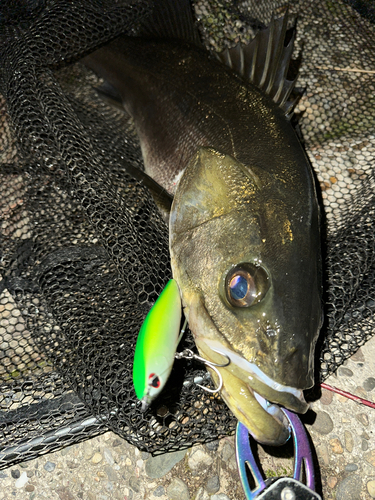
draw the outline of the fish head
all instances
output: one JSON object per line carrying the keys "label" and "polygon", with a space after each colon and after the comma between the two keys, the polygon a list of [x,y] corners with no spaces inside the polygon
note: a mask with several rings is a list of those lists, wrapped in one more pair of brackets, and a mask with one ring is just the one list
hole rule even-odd
{"label": "fish head", "polygon": [[268,177],[260,169],[245,166],[233,157],[208,148],[201,148],[186,169],[177,188],[170,216],[170,249],[173,275],[179,285],[185,314],[201,356],[215,363],[222,364],[229,358],[231,362],[228,366],[218,368],[223,380],[221,395],[237,418],[245,425],[258,441],[267,444],[282,444],[289,436],[286,420],[278,405],[302,413],[308,409],[302,390],[313,386],[314,349],[321,323],[320,271],[320,243],[316,199],[304,200],[296,190]]}

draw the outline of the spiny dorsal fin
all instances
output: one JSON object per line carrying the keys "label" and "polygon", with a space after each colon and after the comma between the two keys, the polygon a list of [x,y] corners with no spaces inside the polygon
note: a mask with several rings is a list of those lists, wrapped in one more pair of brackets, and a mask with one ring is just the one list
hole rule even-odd
{"label": "spiny dorsal fin", "polygon": [[143,22],[140,36],[167,39],[180,39],[197,45],[202,46],[198,30],[195,23],[192,6],[190,0],[156,0],[153,7],[153,11],[149,19]]}
{"label": "spiny dorsal fin", "polygon": [[268,28],[259,32],[253,40],[247,45],[239,43],[234,47],[230,49],[226,49],[217,55],[218,59],[224,63],[236,72],[246,80],[250,82],[262,90],[272,98],[284,111],[287,117],[290,116],[298,99],[290,101],[289,98],[297,80],[287,80],[286,78],[293,49],[295,34],[294,32],[287,46],[283,46],[287,30],[288,18],[288,10],[285,15],[278,19],[272,19]]}

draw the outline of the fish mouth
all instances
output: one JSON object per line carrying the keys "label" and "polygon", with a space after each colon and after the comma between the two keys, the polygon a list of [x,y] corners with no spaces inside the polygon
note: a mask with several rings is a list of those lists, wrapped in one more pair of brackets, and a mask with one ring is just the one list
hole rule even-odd
{"label": "fish mouth", "polygon": [[[197,343],[198,349],[211,361],[217,363],[223,360],[218,358],[222,356],[231,360],[230,364],[225,367],[217,367],[223,380],[221,396],[238,420],[245,425],[254,438],[260,443],[275,446],[284,444],[290,436],[289,422],[280,407],[284,407],[297,413],[305,413],[309,407],[304,398],[303,390],[283,385],[273,380],[262,372],[257,366],[247,361],[239,355],[221,344],[215,340],[205,339],[204,345],[201,338]],[[211,370],[212,377],[217,380],[217,375]]]}
{"label": "fish mouth", "polygon": [[[189,307],[189,325],[194,335],[196,344],[202,357],[217,365],[223,364],[229,357],[230,362],[227,366],[217,367],[222,380],[221,396],[237,419],[248,429],[257,442],[268,445],[277,446],[284,444],[290,438],[290,429],[288,420],[280,407],[284,407],[297,413],[305,413],[309,407],[304,398],[303,391],[300,389],[284,385],[274,380],[267,375],[256,365],[248,361],[232,349],[216,328],[202,303],[195,303],[196,307]],[[219,383],[218,375],[208,367],[216,383]]]}

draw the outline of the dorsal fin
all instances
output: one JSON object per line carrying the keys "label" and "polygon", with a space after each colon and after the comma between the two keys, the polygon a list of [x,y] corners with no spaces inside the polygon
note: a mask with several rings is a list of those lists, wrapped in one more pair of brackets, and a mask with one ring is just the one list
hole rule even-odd
{"label": "dorsal fin", "polygon": [[250,43],[246,45],[239,43],[234,47],[230,49],[226,49],[217,55],[218,59],[224,63],[236,72],[246,80],[250,82],[262,90],[267,94],[284,110],[285,114],[289,117],[297,100],[290,101],[289,98],[297,80],[287,80],[287,74],[293,49],[295,35],[295,31],[285,47],[284,44],[287,30],[288,18],[288,10],[285,15],[278,19],[272,18],[271,22],[268,28],[259,32],[256,36]]}
{"label": "dorsal fin", "polygon": [[190,0],[156,0],[154,4],[152,13],[150,17],[143,21],[141,30],[139,35],[143,37],[147,37],[167,39],[180,39],[194,44],[202,47],[202,45],[197,27],[195,23],[192,6]]}

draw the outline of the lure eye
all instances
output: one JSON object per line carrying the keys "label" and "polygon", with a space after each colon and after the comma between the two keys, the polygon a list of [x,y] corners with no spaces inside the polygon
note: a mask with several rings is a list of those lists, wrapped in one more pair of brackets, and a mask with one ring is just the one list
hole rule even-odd
{"label": "lure eye", "polygon": [[248,307],[258,302],[263,298],[269,287],[268,276],[264,269],[248,263],[244,263],[237,266],[228,273],[226,277],[226,294],[228,302],[235,307]]}
{"label": "lure eye", "polygon": [[151,387],[156,388],[156,389],[160,387],[161,383],[160,379],[156,374],[152,373],[149,377],[149,382],[148,382]]}

